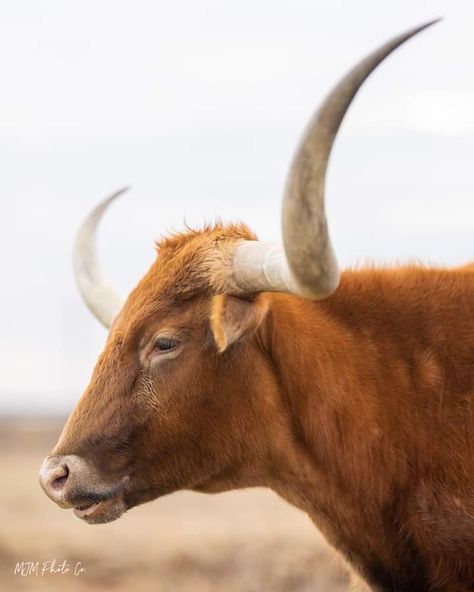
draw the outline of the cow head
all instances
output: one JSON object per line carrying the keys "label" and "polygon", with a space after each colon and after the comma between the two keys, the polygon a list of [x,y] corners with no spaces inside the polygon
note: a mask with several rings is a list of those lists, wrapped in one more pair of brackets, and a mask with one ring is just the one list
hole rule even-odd
{"label": "cow head", "polygon": [[291,433],[291,420],[272,365],[273,297],[268,292],[285,292],[312,299],[326,298],[337,288],[339,275],[328,234],[324,208],[324,178],[332,144],[348,106],[366,77],[395,48],[428,25],[422,26],[390,41],[359,64],[333,90],[312,121],[297,152],[289,176],[283,207],[283,246],[258,243],[254,235],[243,225],[217,226],[170,237],[159,243],[157,260],[123,305],[102,276],[96,258],[94,244],[96,225],[114,196],[100,204],[83,224],[76,245],[76,271],[79,287],[90,309],[111,330],[88,387],[65,426],[56,447],[44,461],[39,479],[47,495],[62,507],[74,508],[77,515],[90,523],[108,522],[120,516],[126,509],[182,488],[210,492],[239,487],[271,484]]}
{"label": "cow head", "polygon": [[[167,239],[160,244],[157,260],[129,297],[112,325],[104,351],[97,364],[89,386],[67,423],[59,441],[42,469],[42,482],[47,493],[61,505],[76,508],[76,514],[91,522],[102,522],[116,518],[127,508],[178,489],[224,490],[238,483],[257,484],[264,458],[271,454],[270,438],[279,402],[277,387],[256,332],[268,311],[265,295],[245,298],[214,294],[207,277],[207,261],[212,248],[226,249],[236,241],[253,238],[246,228],[236,227],[218,227]],[[269,433],[263,434],[264,422]]]}

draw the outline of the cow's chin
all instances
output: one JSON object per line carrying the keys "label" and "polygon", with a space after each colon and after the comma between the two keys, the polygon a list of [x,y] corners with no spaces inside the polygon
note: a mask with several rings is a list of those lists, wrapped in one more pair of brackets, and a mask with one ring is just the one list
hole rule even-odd
{"label": "cow's chin", "polygon": [[114,521],[120,517],[128,509],[122,497],[119,497],[115,497],[94,503],[73,508],[73,514],[78,518],[89,524],[102,524]]}

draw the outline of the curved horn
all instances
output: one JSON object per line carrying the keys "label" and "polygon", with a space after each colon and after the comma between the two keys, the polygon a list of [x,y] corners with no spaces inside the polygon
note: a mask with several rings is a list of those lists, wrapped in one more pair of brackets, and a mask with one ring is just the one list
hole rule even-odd
{"label": "curved horn", "polygon": [[245,241],[239,244],[234,252],[231,285],[232,291],[241,294],[264,291],[288,292],[312,299],[321,299],[327,297],[337,288],[339,281],[339,270],[328,232],[324,206],[324,195],[326,171],[333,144],[342,121],[355,95],[368,76],[390,53],[410,38],[439,20],[437,19],[397,36],[372,53],[351,70],[336,86],[323,103],[311,121],[296,152],[289,174],[283,201],[282,220],[283,246],[266,244],[254,241]]}
{"label": "curved horn", "polygon": [[94,315],[108,329],[123,303],[122,298],[112,287],[107,280],[98,263],[96,248],[96,230],[104,212],[114,200],[129,189],[125,187],[105,199],[89,214],[80,227],[74,244],[74,266],[75,278],[80,292],[87,306]]}

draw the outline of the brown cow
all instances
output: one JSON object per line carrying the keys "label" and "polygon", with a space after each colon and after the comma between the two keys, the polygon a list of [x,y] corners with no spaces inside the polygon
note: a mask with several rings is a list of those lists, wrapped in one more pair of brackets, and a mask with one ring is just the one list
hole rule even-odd
{"label": "brown cow", "polygon": [[347,107],[365,78],[393,49],[425,27],[420,27],[386,44],[349,73],[330,94],[308,128],[291,169],[283,207],[283,247],[259,243],[245,225],[218,225],[165,238],[158,245],[158,258],[116,315],[120,304],[99,272],[93,244],[96,224],[112,198],[102,203],[83,225],[76,247],[76,270],[83,295],[95,315],[111,329],[91,382],[41,469],[41,483],[49,497],[90,524],[114,520],[131,507],[183,488],[207,493],[264,485],[310,515],[321,532],[373,590],[474,591],[474,268],[442,269],[415,266],[338,272],[327,231],[324,209],[324,177],[332,144]]}

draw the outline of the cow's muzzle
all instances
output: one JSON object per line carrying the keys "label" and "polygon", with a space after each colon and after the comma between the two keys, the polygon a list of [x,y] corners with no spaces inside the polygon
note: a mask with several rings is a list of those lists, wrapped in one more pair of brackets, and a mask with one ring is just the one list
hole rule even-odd
{"label": "cow's muzzle", "polygon": [[40,470],[39,478],[41,486],[50,499],[63,508],[72,508],[76,516],[91,524],[109,522],[121,516],[127,508],[124,499],[124,494],[128,480],[127,476],[111,481],[105,481],[98,471],[83,458],[76,455],[67,455],[65,456],[50,456],[45,459]]}

